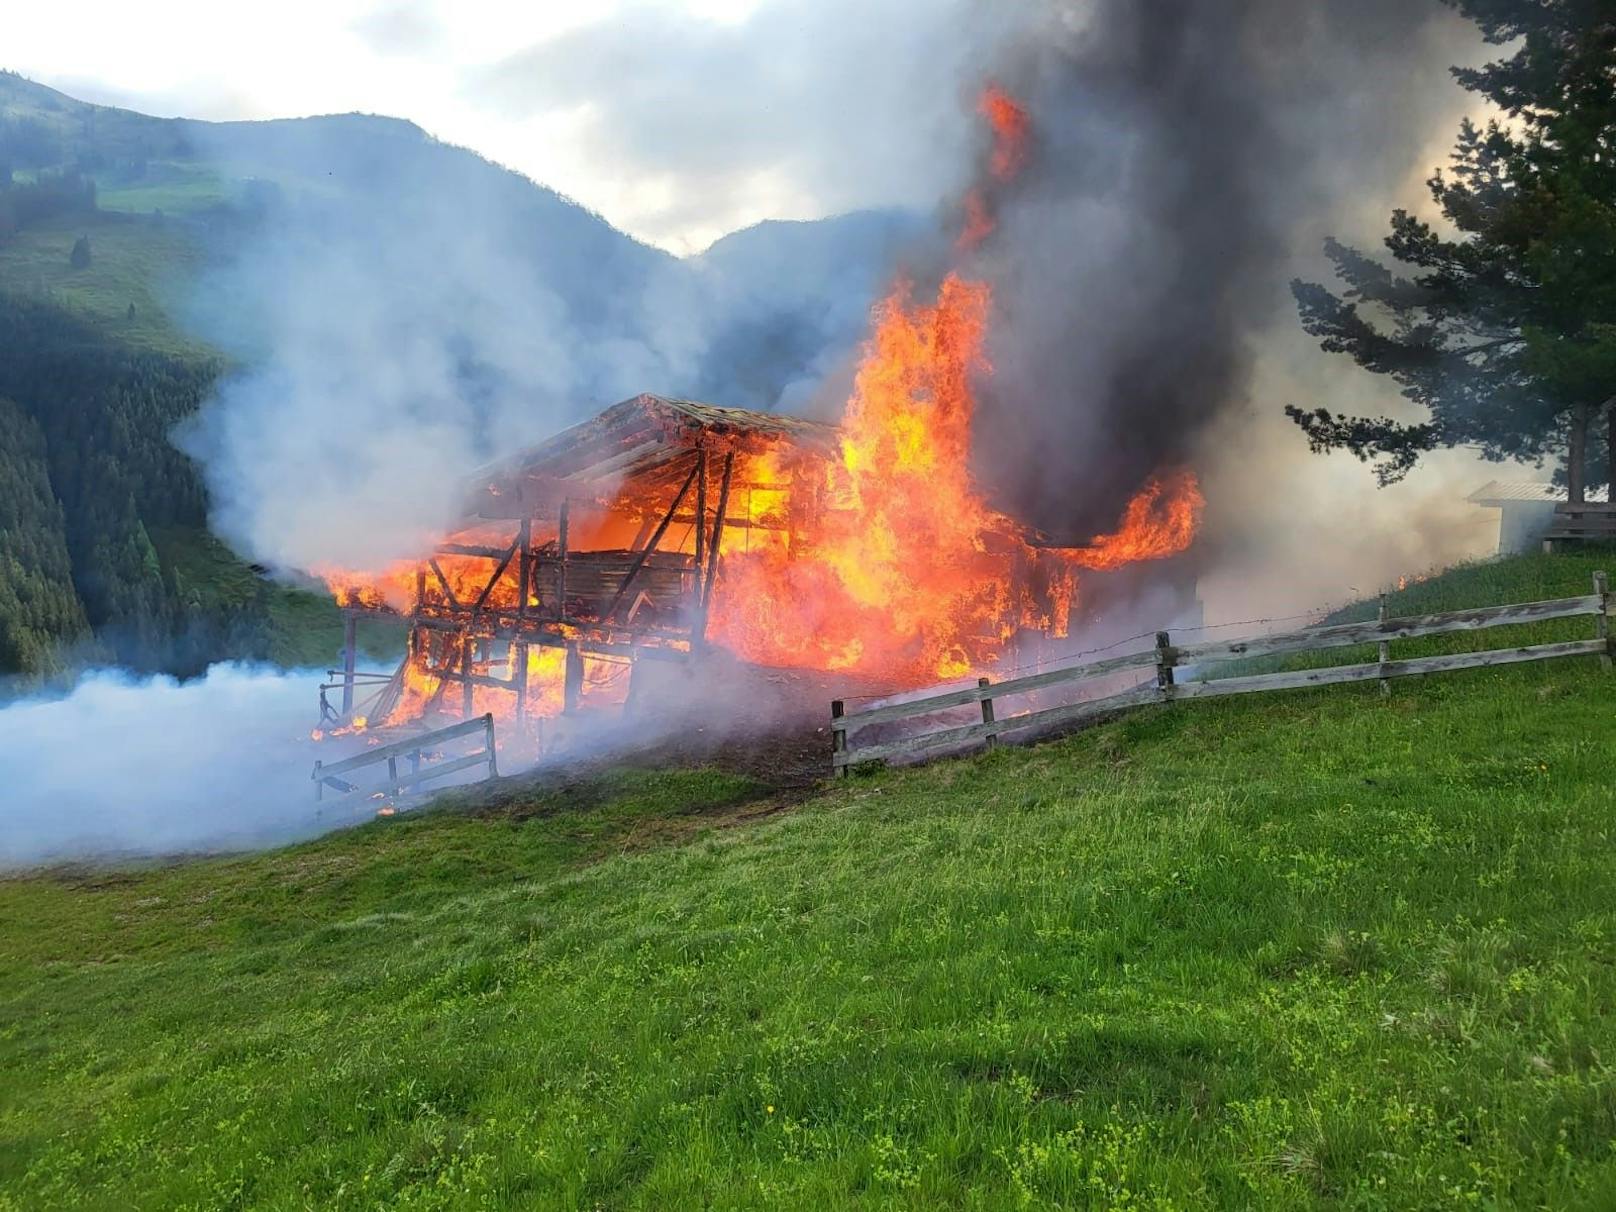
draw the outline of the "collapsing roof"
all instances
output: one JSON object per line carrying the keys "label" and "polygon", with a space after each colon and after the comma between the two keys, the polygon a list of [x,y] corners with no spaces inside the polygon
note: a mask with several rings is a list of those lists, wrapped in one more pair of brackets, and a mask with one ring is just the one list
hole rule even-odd
{"label": "collapsing roof", "polygon": [[556,434],[539,445],[482,468],[470,478],[464,507],[466,516],[493,519],[548,516],[568,497],[607,500],[627,478],[651,485],[668,466],[691,451],[762,453],[780,445],[835,452],[838,432],[834,426],[789,416],[642,394],[611,407],[597,417]]}

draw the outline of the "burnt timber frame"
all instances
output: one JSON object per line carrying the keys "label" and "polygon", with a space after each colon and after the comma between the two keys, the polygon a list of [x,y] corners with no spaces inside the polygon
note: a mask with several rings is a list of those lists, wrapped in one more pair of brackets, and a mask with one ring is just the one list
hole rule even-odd
{"label": "burnt timber frame", "polygon": [[[473,716],[475,688],[506,690],[515,696],[517,720],[526,722],[530,710],[529,656],[532,645],[566,650],[562,711],[577,710],[584,686],[584,659],[590,655],[684,661],[703,650],[714,588],[721,571],[721,545],[727,524],[754,525],[749,520],[727,519],[734,474],[735,452],[725,452],[716,503],[709,505],[710,451],[696,449],[691,465],[665,508],[643,518],[628,567],[604,609],[594,618],[569,609],[569,573],[579,561],[610,568],[570,549],[572,498],[562,497],[556,510],[555,552],[533,544],[534,517],[522,517],[508,546],[444,542],[417,569],[414,604],[406,615],[380,606],[345,605],[342,679],[328,688],[343,690],[341,714],[324,707],[325,719],[346,724],[354,717],[354,687],[399,682],[404,670],[390,676],[357,672],[356,625],[358,617],[386,614],[407,619],[411,630],[406,665],[413,664],[439,682],[429,705],[437,708],[450,688],[458,684],[461,717]],[[686,574],[692,581],[685,628],[637,621],[633,607],[624,613],[652,560],[658,556],[689,561]],[[472,600],[463,600],[439,559],[446,556],[493,561],[493,567]],[[685,521],[693,526],[697,555],[681,557],[659,549],[670,527]],[[555,590],[553,604],[535,600],[541,566],[553,569]],[[509,644],[505,678],[491,675],[491,648],[497,642]],[[497,587],[510,579],[514,564],[515,605],[492,601]],[[694,515],[686,504],[694,494]]]}
{"label": "burnt timber frame", "polygon": [[[402,692],[408,668],[425,672],[438,682],[428,704],[434,709],[457,684],[460,714],[470,718],[475,688],[497,688],[514,694],[518,721],[530,716],[529,656],[532,645],[566,650],[563,711],[576,710],[582,693],[584,660],[589,656],[686,661],[704,651],[725,528],[790,531],[790,523],[728,516],[737,452],[757,454],[781,448],[834,456],[838,440],[836,428],[796,418],[642,394],[625,401],[588,421],[476,472],[465,485],[464,526],[417,565],[412,605],[402,609],[350,600],[345,606],[343,669],[341,723],[353,718],[356,686],[385,685],[368,705],[375,720],[387,717]],[[381,614],[409,623],[408,651],[404,663],[390,676],[356,671],[355,619]],[[632,484],[639,525],[626,550],[577,551],[578,509],[601,509],[624,516],[624,488]],[[664,540],[671,526],[692,527],[674,550],[664,550]],[[490,575],[467,577],[467,560],[489,560]],[[489,536],[489,526],[515,523],[509,540]],[[458,561],[452,579],[441,562],[448,556]],[[340,718],[321,694],[327,720]],[[535,543],[540,525],[555,537]],[[693,533],[693,552],[683,550]]]}

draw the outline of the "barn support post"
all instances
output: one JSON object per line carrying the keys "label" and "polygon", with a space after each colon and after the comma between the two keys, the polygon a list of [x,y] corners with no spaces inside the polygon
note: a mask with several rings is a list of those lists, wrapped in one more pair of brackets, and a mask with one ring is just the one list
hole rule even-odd
{"label": "barn support post", "polygon": [[356,641],[357,619],[353,613],[344,611],[342,718],[346,721],[351,717],[354,706],[356,659]]}
{"label": "barn support post", "polygon": [[519,727],[526,725],[529,672],[529,654],[528,645],[525,640],[517,640],[512,643],[513,662],[516,667],[512,672],[512,678],[515,684],[516,702],[516,719]]}
{"label": "barn support post", "polygon": [[[1383,624],[1389,619],[1388,594],[1383,590],[1379,596],[1378,620]],[[1390,640],[1382,640],[1378,647],[1378,658],[1380,663],[1383,667],[1390,661]],[[1382,677],[1379,684],[1382,697],[1389,697],[1391,693],[1391,683],[1389,678]]]}
{"label": "barn support post", "polygon": [[518,531],[517,541],[519,552],[517,618],[518,626],[525,622],[531,590],[532,572],[531,547],[531,518],[525,518],[521,521]]}
{"label": "barn support post", "polygon": [[474,686],[472,681],[474,652],[477,642],[471,635],[465,633],[463,637],[461,666],[462,678],[462,718],[471,719],[473,710]]}
{"label": "barn support post", "polygon": [[[734,454],[730,452],[726,454],[716,515],[714,520],[712,538],[707,551],[707,567],[704,580],[698,582],[698,610],[691,636],[691,651],[696,652],[705,647],[708,618],[712,594],[718,570],[719,556],[732,482]],[[702,576],[698,562],[698,579]]]}
{"label": "barn support post", "polygon": [[699,595],[701,570],[703,565],[705,542],[705,522],[707,491],[707,453],[704,448],[698,455],[698,470],[694,527],[695,541],[694,559],[697,576],[697,590]]}
{"label": "barn support post", "polygon": [[580,703],[584,680],[583,658],[578,643],[570,640],[566,647],[566,652],[563,691],[563,712],[570,715],[576,712]]}
{"label": "barn support post", "polygon": [[[531,518],[523,517],[518,529],[517,544],[519,549],[518,564],[518,596],[516,614],[516,626],[519,635],[525,623],[532,586]],[[511,679],[514,684],[516,699],[516,717],[518,728],[524,727],[526,723],[529,672],[528,667],[528,646],[525,640],[517,639],[512,642],[512,662]]]}
{"label": "barn support post", "polygon": [[564,498],[560,504],[558,527],[558,574],[555,613],[556,620],[563,620],[566,616],[567,568],[569,544],[570,498]]}

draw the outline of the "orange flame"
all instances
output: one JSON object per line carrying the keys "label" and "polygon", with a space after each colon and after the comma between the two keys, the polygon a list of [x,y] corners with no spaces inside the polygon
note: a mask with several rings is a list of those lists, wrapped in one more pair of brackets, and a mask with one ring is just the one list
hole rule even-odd
{"label": "orange flame", "polygon": [[[1129,505],[1117,530],[1084,549],[1038,550],[1028,545],[1017,522],[987,505],[969,474],[973,413],[972,376],[990,370],[983,348],[991,300],[990,286],[951,274],[943,281],[935,305],[914,304],[904,283],[875,309],[875,332],[867,344],[843,422],[840,460],[826,469],[825,495],[840,504],[815,521],[792,549],[725,553],[726,576],[712,615],[713,636],[745,658],[759,663],[878,673],[912,680],[959,677],[989,660],[1019,625],[1065,634],[1079,568],[1104,569],[1176,555],[1192,543],[1204,503],[1193,473],[1180,469],[1152,479]],[[1043,601],[1034,601],[1026,587],[1035,580],[1043,585]]]}
{"label": "orange flame", "polygon": [[972,189],[965,195],[963,227],[957,242],[958,249],[963,252],[975,251],[996,229],[997,223],[981,190]]}
{"label": "orange flame", "polygon": [[1088,548],[1072,552],[1070,558],[1081,567],[1096,570],[1111,570],[1130,563],[1163,558],[1181,553],[1191,544],[1198,530],[1205,501],[1195,476],[1186,469],[1178,469],[1151,479],[1126,507],[1119,531],[1096,537]]}
{"label": "orange flame", "polygon": [[[977,377],[992,372],[984,348],[993,303],[990,284],[949,273],[931,302],[915,301],[912,284],[900,281],[875,309],[834,454],[738,453],[734,471],[742,492],[730,505],[721,547],[723,573],[709,604],[708,638],[757,664],[876,674],[914,685],[991,666],[1020,627],[1065,636],[1083,570],[1102,571],[1179,554],[1194,541],[1205,502],[1194,475],[1187,469],[1165,469],[1146,483],[1125,509],[1116,530],[1081,548],[1034,547],[1025,526],[990,507],[970,471]],[[512,714],[513,696],[501,688],[516,670],[516,646],[500,653],[489,638],[440,631],[411,653],[396,709],[383,724],[413,718],[440,704],[455,712]],[[422,602],[510,609],[518,597],[514,570],[490,588],[488,560],[442,554],[431,565],[398,565],[372,577],[327,570],[333,592],[343,604],[408,611]],[[987,86],[977,105],[994,135],[985,182],[965,195],[961,249],[973,249],[994,230],[991,188],[1011,182],[1027,163],[1032,124],[1025,109],[996,84]],[[561,714],[567,654],[535,643],[527,649],[530,717]],[[585,654],[581,693],[620,699],[627,687],[622,668]],[[606,511],[606,527],[633,533],[637,503],[624,496]],[[469,705],[463,684],[445,688],[446,668],[472,674]],[[688,536],[665,545],[692,555]]]}
{"label": "orange flame", "polygon": [[[977,110],[987,121],[992,140],[988,163],[990,177],[1001,185],[1007,185],[1017,178],[1027,163],[1031,131],[1030,117],[1024,108],[998,85],[989,83],[978,98]],[[966,192],[963,201],[963,226],[955,247],[962,252],[975,251],[997,228],[997,219],[988,191],[981,186],[974,186]]]}
{"label": "orange flame", "polygon": [[994,138],[994,144],[989,163],[990,174],[1000,182],[1008,183],[1017,177],[1027,162],[1032,127],[1030,117],[1024,107],[997,84],[991,83],[984,88],[978,102],[978,112],[987,119]]}

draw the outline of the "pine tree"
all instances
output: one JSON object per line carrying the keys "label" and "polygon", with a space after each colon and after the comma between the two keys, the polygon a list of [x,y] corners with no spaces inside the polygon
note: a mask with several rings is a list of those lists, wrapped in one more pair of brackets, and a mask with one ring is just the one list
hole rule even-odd
{"label": "pine tree", "polygon": [[75,242],[70,253],[70,264],[72,268],[81,270],[89,267],[92,259],[89,238],[81,235]]}
{"label": "pine tree", "polygon": [[1562,457],[1573,501],[1583,500],[1590,421],[1601,408],[1608,412],[1609,457],[1601,462],[1606,480],[1616,465],[1616,25],[1609,0],[1443,0],[1477,25],[1489,44],[1509,47],[1508,54],[1479,69],[1453,71],[1461,86],[1493,102],[1506,116],[1484,126],[1463,122],[1449,168],[1429,181],[1431,193],[1454,236],[1402,209],[1394,213],[1386,245],[1399,266],[1393,269],[1332,239],[1325,249],[1346,289],[1339,295],[1320,285],[1298,281],[1293,286],[1305,328],[1329,351],[1348,354],[1367,370],[1392,376],[1408,399],[1428,410],[1430,419],[1415,424],[1287,408],[1316,451],[1347,449],[1365,461],[1378,460],[1377,475],[1383,485],[1404,477],[1426,451],[1470,445],[1492,460]]}

